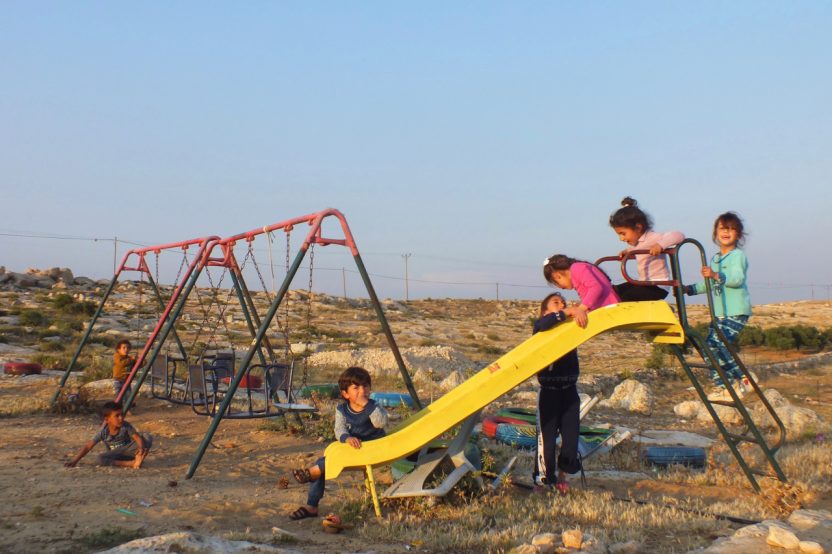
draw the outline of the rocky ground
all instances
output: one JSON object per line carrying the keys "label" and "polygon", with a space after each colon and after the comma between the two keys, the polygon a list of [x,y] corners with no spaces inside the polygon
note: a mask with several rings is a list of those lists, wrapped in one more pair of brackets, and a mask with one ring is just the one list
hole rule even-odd
{"label": "rocky ground", "polygon": [[[562,532],[582,527],[585,551],[680,552],[707,548],[707,552],[737,552],[729,539],[757,540],[754,552],[764,552],[771,533],[797,551],[813,541],[830,552],[828,513],[816,511],[801,515],[796,509],[830,510],[830,468],[803,469],[797,453],[811,451],[815,465],[832,464],[832,452],[825,438],[832,415],[832,360],[827,352],[784,351],[747,347],[742,357],[760,376],[766,395],[787,423],[789,439],[796,447],[784,454],[797,484],[799,500],[768,503],[750,493],[742,478],[731,478],[731,456],[713,446],[708,471],[669,478],[644,466],[639,444],[626,444],[590,463],[589,491],[580,503],[590,505],[605,494],[739,511],[756,521],[779,517],[779,523],[765,522],[747,531],[699,523],[685,541],[665,539],[644,519],[644,532],[577,515],[579,508],[535,533],[527,520],[513,523],[509,515],[491,514],[487,498],[470,501],[471,511],[502,522],[508,535],[484,539],[482,532],[455,538],[452,546],[435,535],[445,509],[454,514],[452,500],[429,516],[419,505],[387,506],[388,518],[380,525],[374,524],[358,494],[360,486],[354,475],[338,481],[325,502],[353,519],[356,528],[335,536],[319,533],[319,521],[289,522],[284,515],[303,500],[306,488],[292,484],[285,490],[275,485],[293,467],[314,460],[328,439],[328,420],[224,422],[194,480],[181,479],[208,423],[185,407],[143,398],[129,420],[160,439],[145,469],[135,472],[96,468],[92,454],[78,469],[63,469],[61,464],[97,427],[96,416],[82,413],[49,414],[47,409],[60,372],[28,377],[0,376],[0,481],[5,503],[0,508],[0,551],[89,552],[138,537],[181,533],[167,540],[167,551],[236,551],[249,547],[231,544],[250,541],[267,548],[310,552],[503,550],[524,545],[538,553],[566,548]],[[529,337],[537,303],[522,301],[448,300],[384,301],[384,309],[420,396],[429,402]],[[680,369],[668,358],[657,363],[645,336],[622,332],[603,335],[581,347],[581,391],[604,398],[586,419],[589,424],[618,426],[642,437],[675,430],[691,431],[709,442],[718,437]],[[311,383],[329,383],[345,365],[362,365],[373,373],[375,390],[404,390],[398,369],[368,301],[291,291],[288,313],[281,311],[269,337],[279,357],[308,352],[306,362],[298,361],[298,378]],[[65,367],[106,284],[72,276],[69,270],[55,269],[22,274],[0,271],[0,360],[38,361],[55,370]],[[117,286],[80,359],[84,372],[73,374],[68,391],[107,376],[113,343],[126,336],[139,348],[158,317],[145,283],[125,282]],[[240,307],[205,289],[187,306],[177,333],[190,354],[209,347],[246,351],[248,331]],[[832,306],[824,301],[755,306],[754,324],[763,327],[800,324],[829,328]],[[556,512],[547,502],[510,486],[502,502]],[[536,397],[531,381],[495,404],[532,408]],[[263,292],[254,296],[260,313],[266,312],[268,296]],[[704,321],[704,309],[692,305],[691,319]],[[163,547],[146,542],[131,552]],[[795,533],[797,543],[773,527]],[[570,511],[573,499],[555,508]],[[506,451],[484,443],[501,457]],[[539,531],[551,533],[545,546]],[[531,461],[522,454],[519,469]],[[109,395],[108,382],[97,387]],[[723,498],[714,489],[733,492]],[[527,478],[518,468],[516,480]]]}

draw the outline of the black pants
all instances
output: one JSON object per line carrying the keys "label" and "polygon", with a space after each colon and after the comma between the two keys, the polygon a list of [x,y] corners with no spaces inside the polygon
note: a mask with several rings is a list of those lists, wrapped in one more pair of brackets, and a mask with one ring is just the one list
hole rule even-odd
{"label": "black pants", "polygon": [[620,299],[625,302],[632,301],[645,301],[662,300],[667,297],[668,291],[657,286],[651,285],[634,285],[628,282],[624,282],[613,286]]}
{"label": "black pants", "polygon": [[[534,475],[536,482],[541,481],[550,484],[556,483],[558,469],[570,474],[578,472],[582,467],[578,458],[579,416],[580,402],[576,385],[573,384],[561,389],[540,388],[538,404],[538,441],[536,450]],[[556,440],[559,433],[561,437],[561,447],[555,464]]]}

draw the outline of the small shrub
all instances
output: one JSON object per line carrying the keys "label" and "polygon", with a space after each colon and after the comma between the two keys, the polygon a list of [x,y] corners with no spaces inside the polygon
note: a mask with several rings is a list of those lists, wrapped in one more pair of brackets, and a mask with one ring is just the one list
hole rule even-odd
{"label": "small shrub", "polygon": [[489,334],[485,337],[492,341],[499,341],[501,337],[498,335],[491,333]]}
{"label": "small shrub", "polygon": [[663,344],[653,344],[650,356],[648,358],[645,363],[645,367],[649,369],[659,369],[667,366],[667,346]]}
{"label": "small shrub", "polygon": [[19,316],[19,324],[27,326],[40,327],[49,325],[50,321],[48,316],[37,310],[31,309],[24,309]]}
{"label": "small shrub", "polygon": [[786,350],[793,349],[798,345],[793,334],[789,328],[785,327],[776,327],[768,329],[764,332],[766,346],[778,350]]}
{"label": "small shrub", "polygon": [[42,345],[42,350],[48,352],[61,352],[65,350],[64,344],[60,341],[47,341]]}
{"label": "small shrub", "polygon": [[765,335],[762,329],[756,326],[746,326],[739,335],[738,340],[738,344],[741,346],[762,346],[765,342]]}

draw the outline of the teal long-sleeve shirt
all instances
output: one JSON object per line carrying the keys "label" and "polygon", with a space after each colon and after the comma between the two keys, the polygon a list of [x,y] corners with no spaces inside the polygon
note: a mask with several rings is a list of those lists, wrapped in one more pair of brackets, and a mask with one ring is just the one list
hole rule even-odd
{"label": "teal long-sleeve shirt", "polygon": [[[748,259],[742,250],[736,248],[724,255],[718,253],[713,256],[710,263],[710,268],[719,274],[719,282],[711,280],[713,293],[715,317],[728,317],[742,315],[751,316],[752,308],[747,283]],[[704,281],[693,286],[693,293],[702,295],[706,290]]]}

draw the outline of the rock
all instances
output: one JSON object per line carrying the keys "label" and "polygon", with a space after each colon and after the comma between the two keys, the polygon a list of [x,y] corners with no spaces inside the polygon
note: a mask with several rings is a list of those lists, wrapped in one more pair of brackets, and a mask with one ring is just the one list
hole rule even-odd
{"label": "rock", "polygon": [[826,554],[822,545],[814,541],[800,541],[798,548],[801,553],[810,554]]}
{"label": "rock", "polygon": [[7,275],[11,275],[12,281],[17,286],[26,288],[33,287],[37,286],[38,279],[30,275],[12,272]]}
{"label": "rock", "polygon": [[640,554],[643,550],[643,546],[640,542],[633,540],[625,542],[613,544],[609,546],[609,554]]}
{"label": "rock", "polygon": [[777,526],[771,526],[766,540],[767,544],[789,550],[795,550],[799,548],[800,541],[793,531]]}
{"label": "rock", "polygon": [[463,383],[465,379],[460,372],[455,370],[450,373],[445,379],[440,382],[439,387],[441,391],[445,392],[449,391]]}
{"label": "rock", "polygon": [[544,533],[536,535],[532,538],[531,544],[536,547],[541,554],[550,554],[554,553],[558,545],[559,539],[557,535],[553,533]]}
{"label": "rock", "polygon": [[578,529],[570,529],[562,532],[561,537],[564,546],[568,548],[580,549],[583,542],[583,533]]}
{"label": "rock", "polygon": [[631,412],[649,415],[652,413],[653,401],[653,395],[649,388],[645,385],[634,379],[627,379],[615,387],[611,397],[600,402],[600,406],[616,409],[623,409]]}
{"label": "rock", "polygon": [[162,535],[137,539],[105,551],[108,554],[148,554],[156,552],[210,552],[218,554],[255,553],[294,554],[298,552],[265,544],[260,544],[244,541],[228,540],[216,537],[190,532],[175,532]]}
{"label": "rock", "polygon": [[68,286],[66,282],[62,281],[58,281],[53,284],[51,288],[54,290],[64,290],[68,288]]}
{"label": "rock", "polygon": [[537,554],[540,552],[537,547],[530,544],[522,544],[510,550],[510,554]]}
{"label": "rock", "polygon": [[0,284],[6,283],[7,281],[11,281],[13,280],[13,276],[11,274],[7,273],[3,272],[5,273],[0,273]]}
{"label": "rock", "polygon": [[319,352],[322,348],[321,344],[317,343],[293,343],[290,347],[292,354],[297,355],[309,354]]}
{"label": "rock", "polygon": [[[775,389],[767,389],[764,394],[776,412],[786,428],[787,438],[792,439],[801,437],[805,431],[822,423],[821,418],[812,409],[794,406]],[[767,411],[762,405],[758,405],[753,412],[754,419],[762,426],[766,428],[775,428],[776,424]]]}
{"label": "rock", "polygon": [[789,517],[787,521],[795,529],[803,531],[812,529],[825,520],[832,521],[832,512],[825,510],[805,510],[801,509],[793,512]]}
{"label": "rock", "polygon": [[87,277],[79,276],[81,277],[75,277],[73,281],[74,285],[82,287],[91,287],[95,285],[95,281]]}
{"label": "rock", "polygon": [[581,552],[592,554],[608,554],[608,550],[605,544],[593,536],[585,533],[583,543],[581,548]]}
{"label": "rock", "polygon": [[689,419],[696,419],[700,410],[703,406],[701,401],[684,401],[674,406],[673,410],[676,415],[682,418]]}
{"label": "rock", "polygon": [[112,379],[101,379],[103,380],[94,381],[87,383],[81,387],[80,391],[84,393],[88,399],[95,400],[111,400],[115,397],[114,380]]}
{"label": "rock", "polygon": [[429,385],[433,383],[432,371],[423,369],[418,369],[412,376],[412,381],[417,384],[425,385]]}

